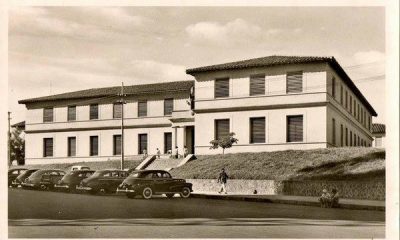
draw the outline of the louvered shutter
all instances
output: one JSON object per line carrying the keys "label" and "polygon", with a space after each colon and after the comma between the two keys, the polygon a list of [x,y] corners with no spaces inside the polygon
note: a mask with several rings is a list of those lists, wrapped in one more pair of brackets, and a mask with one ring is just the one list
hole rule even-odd
{"label": "louvered shutter", "polygon": [[250,130],[251,140],[250,138],[251,143],[265,143],[265,118],[263,117],[259,118],[251,118],[250,121]]}
{"label": "louvered shutter", "polygon": [[113,141],[114,148],[113,149],[113,154],[116,155],[120,155],[121,153],[121,135],[114,135],[113,138],[114,138]]}
{"label": "louvered shutter", "polygon": [[98,154],[98,136],[90,136],[90,155],[93,156],[97,156]]}
{"label": "louvered shutter", "polygon": [[164,153],[166,154],[170,150],[172,154],[172,133],[164,133]]}
{"label": "louvered shutter", "polygon": [[113,118],[121,118],[122,116],[122,106],[124,106],[120,103],[114,103],[113,106]]}
{"label": "louvered shutter", "polygon": [[75,121],[76,119],[76,106],[68,106],[68,121]]}
{"label": "louvered shutter", "polygon": [[76,156],[76,137],[68,137],[68,156]]}
{"label": "louvered shutter", "polygon": [[43,112],[43,122],[53,122],[53,108],[45,108]]}
{"label": "louvered shutter", "polygon": [[165,116],[172,115],[173,109],[173,99],[165,99],[164,102],[164,114]]}
{"label": "louvered shutter", "polygon": [[287,142],[299,142],[303,141],[303,116],[288,116],[287,119]]}
{"label": "louvered shutter", "polygon": [[44,138],[44,157],[49,157],[53,156],[53,138]]}
{"label": "louvered shutter", "polygon": [[98,119],[98,104],[93,104],[91,105],[90,106],[90,119],[92,120],[94,119]]}
{"label": "louvered shutter", "polygon": [[143,117],[147,116],[147,101],[139,101],[138,104],[138,117]]}
{"label": "louvered shutter", "polygon": [[229,97],[229,78],[224,78],[222,79],[216,79],[215,82],[215,98],[228,97]]}
{"label": "louvered shutter", "polygon": [[250,96],[261,95],[265,95],[265,75],[255,75],[250,77]]}
{"label": "louvered shutter", "polygon": [[223,119],[221,120],[216,120],[215,123],[216,130],[215,133],[215,139],[220,139],[229,135],[230,126],[230,122],[229,119]]}
{"label": "louvered shutter", "polygon": [[147,151],[147,134],[139,134],[139,154],[143,154],[143,150],[146,149]]}
{"label": "louvered shutter", "polygon": [[299,72],[288,72],[287,75],[287,93],[297,93],[302,92],[302,78],[303,74],[300,70]]}

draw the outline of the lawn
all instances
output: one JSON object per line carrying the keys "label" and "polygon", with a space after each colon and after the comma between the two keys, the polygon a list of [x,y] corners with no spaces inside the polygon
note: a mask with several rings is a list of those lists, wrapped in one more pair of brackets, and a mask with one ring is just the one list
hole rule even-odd
{"label": "lawn", "polygon": [[381,149],[360,147],[334,148],[308,150],[294,150],[254,153],[246,153],[210,155],[197,156],[197,159],[188,163],[181,167],[171,170],[171,174],[175,177],[190,179],[216,179],[221,168],[225,168],[228,174],[231,179],[259,179],[282,180],[321,179],[330,180],[359,179],[384,179],[385,175],[385,150]]}

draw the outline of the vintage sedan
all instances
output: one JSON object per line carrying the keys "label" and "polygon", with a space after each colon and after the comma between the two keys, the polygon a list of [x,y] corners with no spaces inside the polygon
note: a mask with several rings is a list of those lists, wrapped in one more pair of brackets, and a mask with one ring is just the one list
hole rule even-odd
{"label": "vintage sedan", "polygon": [[75,187],[78,190],[86,191],[92,194],[95,194],[99,192],[111,193],[116,191],[117,188],[129,174],[129,172],[125,170],[111,169],[106,170],[99,170],[97,171],[89,177],[81,181],[79,186]]}
{"label": "vintage sedan", "polygon": [[121,193],[126,193],[128,198],[132,198],[137,195],[141,195],[144,199],[150,199],[154,195],[158,195],[165,194],[168,198],[172,198],[177,193],[184,198],[188,198],[192,191],[192,184],[187,182],[183,179],[176,179],[172,178],[169,172],[162,170],[140,170],[138,171],[133,171],[122,183],[118,188],[117,192]]}
{"label": "vintage sedan", "polygon": [[26,168],[15,168],[8,170],[8,186],[12,186],[12,182],[21,174],[27,170]]}
{"label": "vintage sedan", "polygon": [[76,188],[80,183],[82,180],[87,178],[91,176],[95,171],[93,170],[75,170],[66,174],[55,186],[56,189],[63,190],[71,192],[75,192]]}
{"label": "vintage sedan", "polygon": [[64,171],[56,169],[46,169],[44,170],[39,170],[35,172],[30,176],[22,183],[22,187],[27,188],[32,188],[37,189],[48,190],[53,189],[55,184],[66,174]]}
{"label": "vintage sedan", "polygon": [[16,179],[12,181],[11,185],[13,186],[11,187],[17,187],[21,186],[21,185],[25,180],[27,178],[33,174],[35,172],[39,170],[40,169],[29,169],[27,170],[19,175],[18,175]]}

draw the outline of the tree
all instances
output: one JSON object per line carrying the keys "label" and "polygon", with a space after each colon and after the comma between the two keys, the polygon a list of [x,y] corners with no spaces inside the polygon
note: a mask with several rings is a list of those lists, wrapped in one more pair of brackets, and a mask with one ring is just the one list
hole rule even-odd
{"label": "tree", "polygon": [[10,145],[11,157],[10,162],[11,160],[10,165],[15,159],[17,161],[18,165],[23,165],[25,162],[25,141],[23,137],[21,136],[22,134],[22,129],[21,131],[18,127],[14,129],[13,129],[11,134]]}
{"label": "tree", "polygon": [[223,149],[223,155],[226,148],[231,148],[233,144],[238,142],[238,139],[235,138],[235,133],[231,132],[229,135],[216,140],[213,140],[209,143],[213,146],[210,147],[210,149],[216,149],[220,147]]}

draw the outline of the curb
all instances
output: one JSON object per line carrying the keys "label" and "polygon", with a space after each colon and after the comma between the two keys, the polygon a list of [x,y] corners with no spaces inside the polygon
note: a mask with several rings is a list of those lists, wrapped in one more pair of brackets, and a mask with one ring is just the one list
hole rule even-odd
{"label": "curb", "polygon": [[[296,205],[311,206],[315,206],[320,207],[320,203],[316,202],[297,200],[274,199],[272,198],[259,198],[243,196],[228,196],[208,195],[204,194],[192,193],[191,196],[195,198],[211,199],[226,200],[246,201],[251,202],[259,202],[274,203],[287,204]],[[340,203],[339,208],[347,209],[362,210],[364,210],[385,211],[385,206],[381,206],[363,205]]]}

